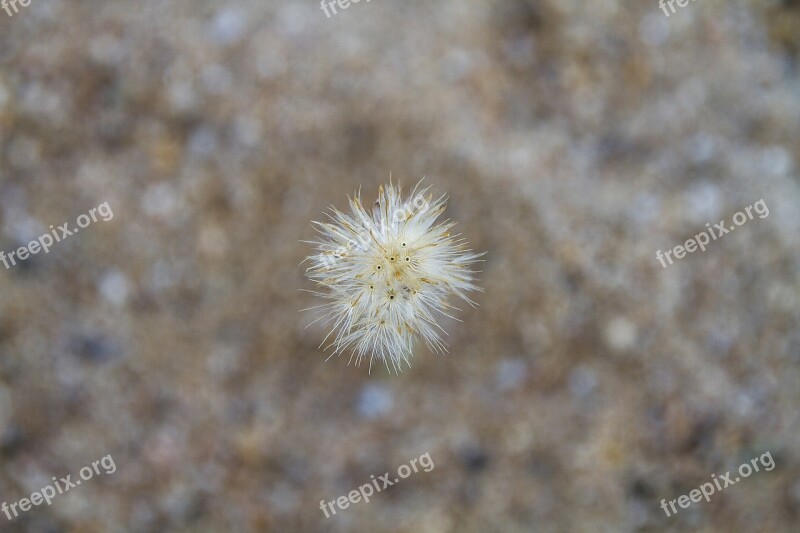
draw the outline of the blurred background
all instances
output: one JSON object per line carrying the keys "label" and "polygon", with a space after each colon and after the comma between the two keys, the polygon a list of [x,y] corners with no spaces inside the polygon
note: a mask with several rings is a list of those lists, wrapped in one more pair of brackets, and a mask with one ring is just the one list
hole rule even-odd
{"label": "blurred background", "polygon": [[[800,254],[800,78],[800,5],[796,0],[694,1],[667,17],[655,2],[544,0],[362,1],[327,18],[317,1],[98,1],[34,0],[11,18],[0,10],[0,250],[8,252],[107,201],[114,214],[9,269],[0,266],[0,501],[12,503],[110,453],[118,467],[10,521],[0,514],[1,532],[309,531],[454,532],[796,531],[800,513]],[[371,375],[317,349],[326,333],[301,309],[316,304],[300,263],[310,251],[311,221],[360,187],[366,204],[390,175],[408,187],[420,179],[451,198],[447,214],[475,250],[487,251],[476,307],[445,324],[451,354],[439,357],[420,345],[408,370],[396,377],[377,364]],[[776,465],[668,518],[658,506],[769,450]],[[667,250],[762,198],[771,212],[663,269],[655,251]],[[327,519],[318,507],[427,452],[435,465]]]}

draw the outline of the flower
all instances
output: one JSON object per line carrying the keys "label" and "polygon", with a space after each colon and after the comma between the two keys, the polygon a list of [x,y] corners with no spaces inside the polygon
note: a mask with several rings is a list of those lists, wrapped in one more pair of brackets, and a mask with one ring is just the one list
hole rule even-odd
{"label": "flower", "polygon": [[318,290],[312,292],[328,301],[311,309],[321,309],[322,315],[312,323],[322,320],[330,329],[321,346],[334,336],[325,349],[333,347],[331,357],[351,348],[356,366],[369,354],[370,368],[376,357],[383,359],[388,371],[401,371],[403,361],[409,366],[416,338],[421,337],[430,348],[439,353],[448,351],[441,335],[446,333],[436,320],[444,316],[454,318],[451,313],[460,310],[447,302],[452,294],[475,306],[466,293],[479,289],[474,282],[475,272],[469,268],[484,254],[477,254],[466,248],[466,241],[449,232],[455,223],[448,220],[436,223],[446,208],[446,196],[433,201],[427,187],[417,192],[418,185],[407,199],[403,200],[401,188],[390,185],[380,187],[371,215],[363,206],[358,192],[349,201],[351,213],[347,214],[331,206],[328,222],[313,222],[322,239],[309,242],[316,247],[316,253],[306,258],[312,264],[306,271],[306,276],[317,284]]}

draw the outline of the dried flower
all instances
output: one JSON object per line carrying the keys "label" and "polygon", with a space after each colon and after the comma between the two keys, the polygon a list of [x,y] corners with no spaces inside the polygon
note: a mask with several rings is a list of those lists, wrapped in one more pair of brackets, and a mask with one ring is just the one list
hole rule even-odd
{"label": "dried flower", "polygon": [[334,334],[333,340],[324,349],[333,348],[332,357],[351,347],[356,366],[369,354],[370,371],[374,357],[381,358],[390,372],[389,362],[396,373],[400,370],[404,361],[409,367],[415,339],[420,335],[430,348],[439,353],[448,351],[440,335],[446,331],[436,322],[442,315],[452,318],[452,310],[460,310],[447,302],[449,296],[456,295],[471,305],[476,305],[465,293],[479,289],[474,283],[474,272],[469,267],[482,256],[466,248],[466,241],[449,232],[455,223],[448,220],[436,222],[445,209],[446,196],[433,201],[426,187],[417,193],[417,185],[408,199],[402,200],[401,189],[390,184],[380,188],[371,215],[362,205],[359,193],[348,199],[352,213],[346,214],[332,207],[328,222],[313,222],[322,239],[309,243],[316,246],[316,253],[305,260],[312,262],[305,274],[321,289],[312,292],[328,301],[311,309],[322,309],[320,319],[331,329],[321,346]]}

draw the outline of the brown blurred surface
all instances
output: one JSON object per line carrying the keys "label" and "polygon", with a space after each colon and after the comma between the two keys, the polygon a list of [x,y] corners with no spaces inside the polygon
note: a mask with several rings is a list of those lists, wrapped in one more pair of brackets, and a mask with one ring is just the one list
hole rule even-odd
{"label": "brown blurred surface", "polygon": [[[110,453],[118,471],[95,478],[10,522],[0,515],[0,531],[374,531],[401,532],[796,531],[800,512],[800,298],[798,240],[800,225],[800,95],[797,2],[692,2],[667,19],[654,2],[489,1],[361,2],[327,19],[316,1],[34,1],[10,19],[0,10],[0,250],[9,251],[107,200],[115,215],[0,274],[0,501],[14,501]],[[326,333],[298,310],[316,304],[300,265],[313,234],[310,222],[359,187],[367,203],[390,175],[410,186],[421,178],[451,199],[447,213],[475,250],[486,251],[478,305],[446,324],[451,354],[441,358],[421,347],[400,377],[331,359],[317,348]],[[658,506],[769,450],[777,464],[668,519]],[[655,251],[668,249],[763,198],[770,212],[663,270]],[[427,452],[436,466],[327,519],[318,507]]]}

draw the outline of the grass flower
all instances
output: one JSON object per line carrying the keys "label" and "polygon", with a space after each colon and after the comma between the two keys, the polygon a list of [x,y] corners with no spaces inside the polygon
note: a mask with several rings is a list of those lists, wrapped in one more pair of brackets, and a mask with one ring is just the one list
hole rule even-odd
{"label": "grass flower", "polygon": [[305,260],[311,262],[305,274],[317,284],[317,290],[311,292],[327,301],[323,304],[309,309],[321,310],[321,316],[311,324],[320,320],[331,330],[320,345],[334,350],[330,357],[351,349],[356,366],[369,355],[370,371],[375,357],[383,360],[389,372],[402,370],[403,363],[409,366],[415,341],[420,336],[433,351],[440,353],[448,351],[441,335],[447,334],[437,321],[444,316],[456,319],[451,312],[461,310],[447,302],[453,295],[474,306],[467,293],[478,289],[474,282],[475,272],[469,267],[482,256],[466,248],[466,241],[451,233],[454,222],[447,220],[436,222],[445,210],[446,196],[433,200],[426,187],[418,192],[419,184],[407,199],[403,199],[401,188],[390,185],[379,187],[378,198],[370,213],[362,204],[359,193],[349,200],[350,214],[332,207],[328,215],[329,221],[313,223],[320,236],[320,240],[310,242],[317,250]]}

